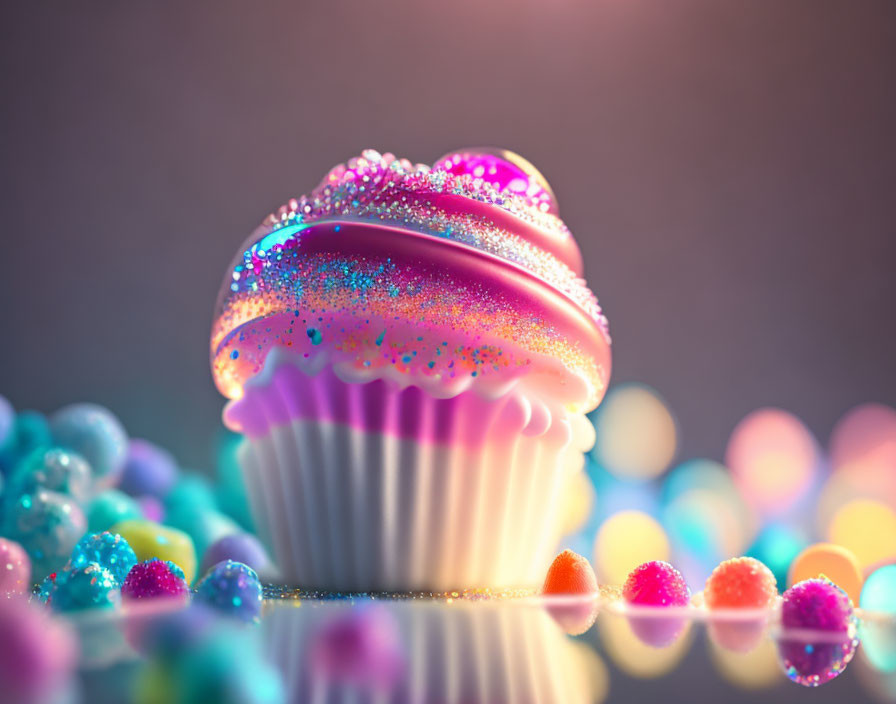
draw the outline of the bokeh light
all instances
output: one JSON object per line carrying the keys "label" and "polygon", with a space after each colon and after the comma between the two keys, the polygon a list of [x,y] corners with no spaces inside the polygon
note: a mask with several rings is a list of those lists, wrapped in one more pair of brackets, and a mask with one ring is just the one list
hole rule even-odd
{"label": "bokeh light", "polygon": [[670,464],[675,454],[677,445],[677,434],[675,421],[668,407],[655,391],[646,386],[637,384],[625,384],[617,387],[610,391],[599,408],[592,416],[597,435],[594,456],[608,471],[621,478],[635,478],[644,479],[659,476]]}
{"label": "bokeh light", "polygon": [[787,582],[788,571],[791,563],[806,546],[808,542],[806,535],[798,527],[781,523],[769,523],[763,527],[752,546],[747,550],[746,554],[759,560],[769,567],[776,578],[779,590],[783,589]]}
{"label": "bokeh light", "polygon": [[741,689],[753,691],[770,688],[782,681],[780,669],[778,665],[776,648],[773,640],[769,638],[762,638],[755,648],[745,653],[736,652],[719,646],[712,639],[707,639],[711,659],[720,675],[728,682]]}
{"label": "bokeh light", "polygon": [[564,500],[561,509],[561,535],[568,535],[576,532],[583,528],[593,511],[595,502],[595,489],[588,475],[583,471],[576,471],[571,476],[564,491]]}
{"label": "bokeh light", "polygon": [[[847,412],[838,422],[832,432],[829,447],[831,463],[834,470],[866,476],[892,476],[896,461],[896,409],[880,404],[869,403],[858,406]],[[896,490],[896,480],[892,486]],[[887,497],[892,500],[896,495]]]}
{"label": "bokeh light", "polygon": [[828,532],[828,540],[850,550],[856,557],[863,568],[891,559],[896,559],[896,512],[885,503],[869,499],[852,500],[840,508],[833,517]]}
{"label": "bokeh light", "polygon": [[819,543],[807,547],[793,561],[789,569],[787,584],[791,586],[799,582],[824,576],[845,591],[854,604],[858,603],[863,581],[863,576],[860,564],[854,554],[843,546],[829,543]]}
{"label": "bokeh light", "polygon": [[601,526],[597,534],[594,551],[594,563],[599,581],[603,584],[621,585],[632,570],[642,563],[653,560],[669,560],[670,544],[665,532],[660,523],[649,515],[639,511],[623,511],[610,516]]}
{"label": "bokeh light", "polygon": [[628,675],[643,679],[658,678],[672,671],[685,655],[690,647],[692,639],[692,629],[689,622],[680,637],[666,647],[656,648],[646,644],[634,633],[627,619],[618,615],[602,613],[597,622],[597,629],[604,651],[617,667]]}
{"label": "bokeh light", "polygon": [[588,684],[589,701],[593,704],[600,704],[608,697],[610,685],[610,677],[608,669],[603,660],[591,645],[583,641],[577,640],[567,640],[568,646],[566,656],[570,658],[578,658],[579,666],[584,674]]}
{"label": "bokeh light", "polygon": [[[875,570],[866,580],[861,593],[860,600],[861,607],[867,614],[861,628],[862,643],[865,654],[874,666],[883,672],[896,673],[896,564],[890,564]],[[881,615],[887,615],[889,619],[877,618]]]}
{"label": "bokeh light", "polygon": [[785,514],[804,498],[812,487],[820,464],[820,455],[816,441],[804,424],[795,415],[779,409],[767,408],[755,411],[744,418],[736,427],[730,437],[726,453],[726,463],[746,499],[767,516],[778,516]]}

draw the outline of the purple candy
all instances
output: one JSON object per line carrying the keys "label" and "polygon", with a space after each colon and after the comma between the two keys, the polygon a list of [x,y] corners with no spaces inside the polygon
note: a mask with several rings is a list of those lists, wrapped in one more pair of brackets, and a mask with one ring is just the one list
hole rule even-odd
{"label": "purple candy", "polygon": [[158,498],[163,498],[173,486],[177,478],[177,464],[173,456],[162,448],[146,440],[133,439],[129,442],[127,455],[119,485],[121,490],[133,496],[149,495]]}
{"label": "purple candy", "polygon": [[30,604],[22,598],[2,598],[0,602],[0,632],[2,639],[0,646],[0,701],[21,704],[34,704],[47,701],[64,691],[69,685],[77,660],[77,641],[63,621],[52,618],[46,609]]}
{"label": "purple candy", "polygon": [[225,536],[217,540],[206,550],[201,562],[201,574],[205,574],[212,566],[227,560],[243,563],[262,575],[269,570],[269,558],[264,548],[254,535],[242,533],[237,533]]}

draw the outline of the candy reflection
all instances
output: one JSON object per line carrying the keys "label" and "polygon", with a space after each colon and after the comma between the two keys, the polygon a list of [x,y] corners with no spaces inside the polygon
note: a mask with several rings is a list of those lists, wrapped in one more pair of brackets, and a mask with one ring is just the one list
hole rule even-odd
{"label": "candy reflection", "polygon": [[[365,704],[370,701],[397,704],[423,702],[466,704],[505,702],[560,702],[591,704],[606,692],[606,679],[601,672],[586,671],[593,658],[584,658],[540,605],[493,600],[441,602],[424,600],[378,600],[374,612],[366,602],[306,601],[298,609],[286,600],[272,603],[261,627],[271,659],[283,674],[288,694],[287,701]],[[334,631],[339,643],[351,645],[352,655],[335,676],[331,659],[320,655],[332,649]],[[390,669],[395,661],[404,664],[399,670],[390,670],[396,678],[384,681],[375,676],[377,662],[388,655]],[[361,622],[357,612],[376,618]],[[364,635],[366,627],[373,627],[377,634]],[[357,667],[357,672],[347,673],[349,667]]]}
{"label": "candy reflection", "polygon": [[751,690],[765,689],[773,686],[780,681],[780,670],[778,664],[776,647],[771,639],[763,639],[754,648],[746,652],[734,651],[721,646],[710,639],[710,656],[716,668],[725,680],[742,689]]}
{"label": "candy reflection", "polygon": [[796,584],[784,593],[781,612],[781,632],[778,643],[778,651],[782,668],[789,679],[804,686],[813,687],[826,683],[843,672],[855,653],[858,642],[856,635],[856,620],[850,600],[844,591],[826,579],[810,579]]}
{"label": "candy reflection", "polygon": [[681,636],[667,647],[656,648],[646,644],[635,634],[626,618],[616,614],[602,612],[597,621],[597,632],[604,650],[617,667],[627,674],[637,678],[658,678],[672,671],[685,655],[690,646],[691,636],[691,625],[686,624]]}

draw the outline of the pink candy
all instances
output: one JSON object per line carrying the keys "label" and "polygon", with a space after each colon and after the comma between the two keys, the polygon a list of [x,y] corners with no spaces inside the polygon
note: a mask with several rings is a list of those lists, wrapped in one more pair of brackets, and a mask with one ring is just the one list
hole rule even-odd
{"label": "pink candy", "polygon": [[128,574],[122,586],[122,599],[127,600],[134,600],[156,598],[187,598],[189,589],[182,573],[177,574],[169,563],[158,559],[153,559],[135,565]]}
{"label": "pink candy", "polygon": [[25,550],[17,543],[0,537],[0,596],[7,595],[24,594],[31,589],[31,562]]}
{"label": "pink candy", "polygon": [[641,565],[630,573],[623,588],[623,595],[626,601],[633,604],[649,606],[686,606],[690,599],[690,591],[682,575],[668,563],[661,561],[651,561]]}

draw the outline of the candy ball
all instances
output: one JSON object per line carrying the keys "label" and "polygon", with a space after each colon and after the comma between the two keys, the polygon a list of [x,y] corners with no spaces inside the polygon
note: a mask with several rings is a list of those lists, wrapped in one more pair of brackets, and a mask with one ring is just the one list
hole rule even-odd
{"label": "candy ball", "polygon": [[13,406],[4,396],[0,395],[0,447],[4,446],[7,439],[12,430],[15,420],[15,412]]}
{"label": "candy ball", "polygon": [[770,609],[777,596],[776,580],[770,569],[756,559],[748,557],[741,557],[725,561],[718,565],[707,580],[704,592],[704,600],[709,611],[728,610],[748,610],[755,613],[755,618],[749,613],[749,618],[716,616],[709,622],[709,632],[716,643],[724,648],[742,653],[752,650],[761,640]]}
{"label": "candy ball", "polygon": [[245,533],[236,533],[220,538],[210,545],[203,555],[201,571],[203,574],[216,564],[226,560],[231,560],[245,564],[257,572],[263,574],[270,569],[270,561],[264,548],[255,536]]}
{"label": "candy ball", "polygon": [[106,531],[119,522],[132,519],[139,519],[143,517],[141,507],[135,499],[120,491],[113,489],[109,489],[95,496],[87,505],[88,530],[94,533]]}
{"label": "candy ball", "polygon": [[[808,579],[789,588],[783,595],[781,611],[782,634],[778,642],[779,659],[787,677],[798,684],[813,687],[823,684],[839,675],[851,660],[858,644],[856,636],[856,620],[851,602],[845,591],[827,579]],[[815,641],[806,631],[818,631],[820,636]]]}
{"label": "candy ball", "polygon": [[165,516],[165,523],[188,534],[193,541],[197,555],[203,555],[213,543],[226,536],[242,532],[241,528],[230,518],[213,508],[197,509],[193,507],[179,506],[168,511]]}
{"label": "candy ball", "polygon": [[132,567],[122,586],[122,597],[125,601],[155,598],[175,598],[186,599],[189,595],[189,587],[184,578],[184,573],[173,563],[157,559],[139,563]]}
{"label": "candy ball", "polygon": [[181,531],[154,523],[150,521],[140,519],[120,522],[112,527],[111,532],[119,533],[128,543],[134,551],[138,560],[142,562],[155,558],[173,562],[185,573],[187,583],[191,583],[195,577],[197,560],[194,546],[190,537]]}
{"label": "candy ball", "polygon": [[245,622],[253,622],[259,620],[262,604],[262,587],[257,575],[252,569],[241,563],[228,560],[214,566],[199,583],[196,590],[196,600],[227,615]]}
{"label": "candy ball", "polygon": [[[623,597],[628,603],[637,607],[686,607],[690,600],[690,591],[682,575],[668,563],[661,561],[651,561],[641,565],[630,573],[623,587]],[[628,620],[636,635],[646,644],[656,647],[664,647],[675,641],[682,632],[687,620],[679,615],[670,616],[659,611],[636,608]]]}
{"label": "candy ball", "polygon": [[704,592],[705,605],[710,609],[725,608],[765,608],[772,604],[777,595],[776,580],[770,570],[758,560],[748,557],[740,557],[725,561],[718,565],[707,580]]}
{"label": "candy ball", "polygon": [[142,653],[164,661],[176,660],[185,651],[193,648],[200,642],[205,639],[221,620],[219,616],[214,610],[193,601],[189,606],[153,616],[139,632],[139,639],[134,643],[137,650]]}
{"label": "candy ball", "polygon": [[107,569],[113,576],[119,586],[123,583],[130,570],[137,562],[136,554],[125,539],[121,535],[108,532],[89,534],[83,537],[73,550],[70,562],[72,568],[76,569],[84,567],[91,563],[95,563]]}
{"label": "candy ball", "polygon": [[62,448],[39,448],[19,462],[10,479],[9,491],[16,495],[29,494],[41,489],[68,495],[80,502],[85,500],[90,490],[92,482],[92,472],[86,461],[78,454]]}
{"label": "candy ball", "polygon": [[[862,646],[866,656],[878,670],[888,673],[896,672],[896,629],[892,623],[883,623],[876,619],[866,618],[861,625]],[[885,614],[892,619],[896,618],[896,564],[890,564],[879,568],[870,574],[863,586],[860,599],[860,605],[867,614]]]}
{"label": "candy ball", "polygon": [[36,411],[22,411],[16,415],[11,428],[7,433],[5,440],[0,446],[0,471],[6,473],[12,470],[19,460],[39,448],[51,445],[52,441],[49,426],[43,414]]}
{"label": "candy ball", "polygon": [[0,597],[26,593],[31,587],[31,563],[25,550],[17,543],[0,537]]}
{"label": "candy ball", "polygon": [[121,601],[120,585],[113,573],[99,564],[91,563],[84,567],[67,569],[57,575],[56,584],[50,595],[49,603],[56,611],[67,612],[89,609],[113,609],[119,606]]}
{"label": "candy ball", "polygon": [[162,498],[170,491],[177,478],[177,465],[173,456],[166,450],[148,441],[140,439],[132,439],[128,446],[127,455],[118,488],[133,496],[149,495]]}
{"label": "candy ball", "polygon": [[71,449],[84,457],[90,465],[98,482],[107,487],[116,481],[123,467],[127,453],[127,436],[120,422],[110,411],[101,406],[87,403],[68,405],[54,413],[49,424],[53,437],[57,444]]}
{"label": "candy ball", "polygon": [[32,605],[20,598],[0,599],[0,631],[2,638],[0,649],[0,701],[18,704],[33,704],[54,700],[68,689],[77,662],[77,640],[63,621],[52,618],[46,609]]}
{"label": "candy ball", "polygon": [[179,509],[198,511],[209,509],[216,509],[216,501],[211,483],[203,476],[194,472],[182,474],[168,493],[164,498],[165,509],[167,513],[177,513]]}
{"label": "candy ball", "polygon": [[73,548],[86,530],[86,520],[79,506],[69,497],[53,492],[40,490],[35,493],[22,496],[9,507],[4,516],[5,536],[21,544],[31,559],[34,580],[41,580],[49,573],[59,570],[67,561]]}
{"label": "candy ball", "polygon": [[544,595],[563,595],[567,597],[577,596],[581,599],[567,599],[548,601],[547,610],[566,632],[572,635],[578,635],[588,630],[597,616],[598,603],[596,598],[598,586],[593,569],[586,558],[570,550],[564,550],[553,561],[548,571],[542,590]]}
{"label": "candy ball", "polygon": [[58,573],[54,572],[46,576],[40,583],[38,592],[36,598],[39,603],[48,603],[54,589],[55,589]]}

